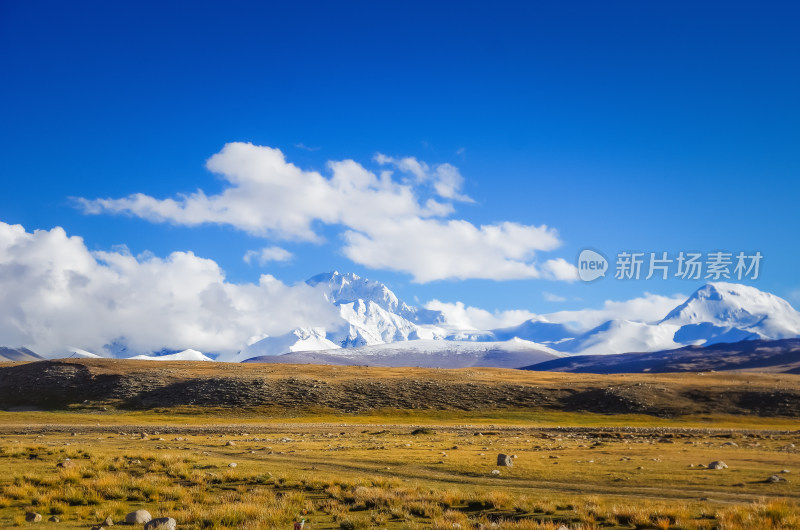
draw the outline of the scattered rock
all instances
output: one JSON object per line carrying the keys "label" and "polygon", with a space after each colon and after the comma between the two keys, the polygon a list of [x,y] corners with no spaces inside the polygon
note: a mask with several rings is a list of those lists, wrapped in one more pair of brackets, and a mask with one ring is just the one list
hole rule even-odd
{"label": "scattered rock", "polygon": [[98,525],[93,525],[90,530],[106,530],[106,528],[102,526]]}
{"label": "scattered rock", "polygon": [[233,468],[237,467],[237,463],[233,462],[232,462],[228,464],[228,467]]}
{"label": "scattered rock", "polygon": [[103,525],[108,526],[113,526],[114,524],[114,522],[110,516],[108,517],[107,517],[103,523]]}
{"label": "scattered rock", "polygon": [[26,512],[25,517],[26,522],[41,522],[42,520],[42,515],[38,513],[34,512]]}
{"label": "scattered rock", "polygon": [[786,469],[784,469],[780,471],[780,473],[785,474],[790,473],[790,470]]}
{"label": "scattered rock", "polygon": [[723,446],[738,447],[738,444],[734,442],[730,441],[729,441],[722,444]]}
{"label": "scattered rock", "polygon": [[60,522],[60,518],[59,517],[54,515],[55,516],[51,516],[48,520],[48,522],[58,523]]}
{"label": "scattered rock", "polygon": [[511,456],[504,454],[500,453],[502,454],[498,454],[497,460],[497,464],[498,466],[509,467],[513,466],[513,460]]}
{"label": "scattered rock", "polygon": [[152,520],[151,514],[145,510],[141,509],[128,513],[125,518],[125,522],[129,524],[143,524],[148,522]]}
{"label": "scattered rock", "polygon": [[765,482],[771,483],[786,482],[788,480],[778,475],[772,475],[766,479]]}
{"label": "scattered rock", "polygon": [[500,475],[500,471],[498,470],[492,470],[491,473],[493,475]]}
{"label": "scattered rock", "polygon": [[728,468],[728,466],[722,461],[713,461],[708,465],[708,469],[717,470],[729,469]]}
{"label": "scattered rock", "polygon": [[225,444],[225,446],[236,446],[236,443],[233,441],[227,441]]}
{"label": "scattered rock", "polygon": [[168,517],[160,517],[162,518],[157,518],[150,521],[144,526],[144,530],[176,530],[177,524],[175,519]]}

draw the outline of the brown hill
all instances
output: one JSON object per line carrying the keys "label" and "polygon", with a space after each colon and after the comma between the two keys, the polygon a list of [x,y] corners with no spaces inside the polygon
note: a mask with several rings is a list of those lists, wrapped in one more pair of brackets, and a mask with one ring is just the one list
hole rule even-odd
{"label": "brown hill", "polygon": [[144,408],[186,406],[207,406],[241,408],[324,409],[349,412],[383,409],[494,410],[508,408],[583,411],[606,413],[639,413],[663,416],[718,413],[800,417],[800,376],[791,374],[631,374],[607,376],[584,374],[549,373],[483,368],[448,370],[439,369],[206,363],[196,362],[162,362],[101,359],[66,360],[0,364],[0,408],[21,407],[60,408],[87,401],[127,408]]}

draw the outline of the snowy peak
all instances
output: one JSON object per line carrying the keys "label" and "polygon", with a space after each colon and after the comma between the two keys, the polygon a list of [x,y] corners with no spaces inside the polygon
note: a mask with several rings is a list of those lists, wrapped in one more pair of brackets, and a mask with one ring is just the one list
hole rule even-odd
{"label": "snowy peak", "polygon": [[476,366],[507,368],[517,368],[527,365],[530,361],[539,362],[560,358],[561,354],[535,343],[515,339],[503,342],[464,342],[441,340],[413,340],[397,343],[368,345],[355,348],[315,351],[298,351],[276,356],[263,356],[247,359],[246,362],[262,362],[304,364],[308,363],[342,365],[392,366],[396,367],[407,366],[445,368],[460,368]]}
{"label": "snowy peak", "polygon": [[719,327],[753,331],[767,338],[777,339],[798,336],[800,332],[800,314],[786,301],[779,297],[751,286],[722,282],[715,282],[706,285],[696,291],[683,303],[670,312],[659,324],[671,324],[682,326],[704,324],[711,324]]}
{"label": "snowy peak", "polygon": [[214,361],[211,358],[196,350],[190,349],[189,349],[175,353],[155,356],[141,355],[130,357],[131,360],[141,360],[164,361]]}
{"label": "snowy peak", "polygon": [[280,355],[287,352],[338,348],[339,346],[326,338],[326,332],[324,328],[312,327],[314,328],[298,328],[286,334],[262,339],[248,346],[232,359],[224,359],[234,362],[240,362],[248,358],[258,356]]}
{"label": "snowy peak", "polygon": [[373,302],[387,312],[396,314],[411,322],[421,324],[432,324],[444,321],[440,312],[413,307],[400,300],[387,286],[377,281],[368,280],[353,273],[340,273],[334,270],[333,272],[320,274],[309,279],[306,283],[313,286],[323,285],[326,296],[330,302],[338,306],[360,301]]}
{"label": "snowy peak", "polygon": [[362,278],[353,273],[341,273],[336,271],[329,273],[323,273],[310,278],[307,282],[311,286],[323,285],[327,287],[326,292],[327,297],[332,303],[337,304],[353,302],[358,300],[373,301],[388,311],[396,312],[400,303],[395,294],[382,283]]}
{"label": "snowy peak", "polygon": [[708,346],[714,344],[760,339],[775,340],[800,336],[800,314],[787,302],[779,297],[750,286],[723,282],[714,282],[701,287],[660,321],[653,323],[618,320],[608,321],[571,340],[564,341],[555,345],[558,350],[573,354],[608,354],[668,350],[684,346],[695,345]]}
{"label": "snowy peak", "polygon": [[646,323],[626,320],[609,320],[575,338],[559,344],[558,349],[563,352],[574,354],[614,354],[635,351],[651,351],[655,349],[662,349],[679,346],[674,341],[674,336],[679,327],[669,324],[654,325]]}

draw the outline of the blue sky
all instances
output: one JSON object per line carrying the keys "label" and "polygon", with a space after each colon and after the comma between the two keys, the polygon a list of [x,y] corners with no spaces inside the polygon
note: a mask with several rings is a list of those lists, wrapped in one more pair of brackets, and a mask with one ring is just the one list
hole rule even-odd
{"label": "blue sky", "polygon": [[[387,169],[423,203],[428,197],[452,206],[452,212],[433,218],[444,224],[453,219],[476,227],[506,224],[556,229],[559,247],[541,251],[541,240],[520,261],[526,263],[562,259],[574,264],[580,249],[594,247],[612,259],[622,250],[665,252],[760,251],[764,257],[756,286],[798,303],[800,295],[797,204],[800,193],[800,76],[797,2],[646,2],[438,2],[267,3],[259,2],[7,2],[0,3],[0,95],[5,104],[0,129],[1,188],[0,221],[34,230],[62,226],[69,236],[81,236],[89,251],[109,251],[125,244],[133,255],[188,251],[216,262],[233,284],[255,283],[264,272],[290,285],[326,270],[350,271],[388,283],[402,298],[423,303],[436,299],[494,310],[518,308],[540,313],[599,306],[606,300],[628,300],[644,293],[689,294],[704,281],[679,280],[621,281],[609,277],[590,283],[496,274],[488,263],[483,274],[500,279],[476,278],[474,271],[447,278],[419,279],[426,262],[394,267],[364,250],[354,260],[343,238],[348,231],[364,232],[373,218],[346,221],[359,204],[344,205],[327,220],[305,219],[317,241],[275,232],[254,234],[231,222],[184,225],[174,219],[157,222],[119,207],[87,209],[77,199],[120,199],[138,192],[159,201],[202,190],[209,197],[232,186],[204,164],[232,141],[279,149],[288,163],[331,179],[328,161],[352,160],[376,175]],[[443,197],[434,191],[437,167],[455,168],[463,180],[456,192],[472,201]],[[422,177],[375,159],[377,152],[398,160],[409,156],[428,165]],[[287,261],[245,262],[243,255],[274,246],[292,255]],[[401,252],[408,263],[425,253],[410,240]],[[434,240],[421,231],[416,241]]]}

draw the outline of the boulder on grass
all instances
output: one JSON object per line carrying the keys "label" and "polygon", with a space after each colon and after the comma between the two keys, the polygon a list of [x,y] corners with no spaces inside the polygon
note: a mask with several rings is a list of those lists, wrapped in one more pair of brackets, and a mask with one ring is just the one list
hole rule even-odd
{"label": "boulder on grass", "polygon": [[129,524],[142,524],[147,523],[152,520],[151,514],[145,510],[141,509],[128,513],[125,518],[125,522]]}
{"label": "boulder on grass", "polygon": [[172,518],[168,517],[163,517],[159,518],[153,519],[144,525],[144,530],[176,530],[177,526],[176,520]]}

